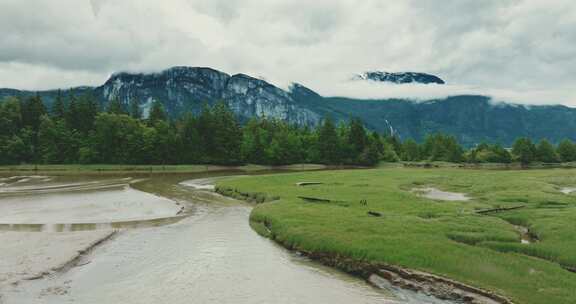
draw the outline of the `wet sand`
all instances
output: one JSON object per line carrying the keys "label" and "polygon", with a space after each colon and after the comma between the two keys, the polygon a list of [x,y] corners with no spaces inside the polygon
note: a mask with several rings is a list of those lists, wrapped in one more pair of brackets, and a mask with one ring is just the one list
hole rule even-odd
{"label": "wet sand", "polygon": [[148,219],[175,216],[182,209],[175,202],[158,196],[132,189],[129,185],[133,180],[129,178],[103,179],[88,179],[77,181],[72,181],[68,178],[34,177],[17,177],[4,178],[12,183],[0,187],[0,224],[36,224],[101,223]]}
{"label": "wet sand", "polygon": [[82,251],[86,251],[96,243],[110,236],[114,231],[109,230],[105,231],[94,231],[78,233],[38,233],[16,232],[0,232],[0,243],[2,246],[0,252],[0,290],[7,288],[10,285],[23,280],[28,280],[37,278],[45,274],[48,274],[62,267],[72,260]]}

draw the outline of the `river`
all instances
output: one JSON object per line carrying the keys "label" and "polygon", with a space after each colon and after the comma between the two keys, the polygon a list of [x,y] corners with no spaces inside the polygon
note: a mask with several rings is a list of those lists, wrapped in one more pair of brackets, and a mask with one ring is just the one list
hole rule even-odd
{"label": "river", "polygon": [[[69,269],[52,273],[39,279],[22,282],[3,291],[3,303],[124,303],[168,303],[172,304],[187,303],[430,303],[446,303],[411,292],[392,288],[388,290],[377,289],[360,279],[322,265],[284,249],[251,230],[248,220],[251,209],[249,205],[224,199],[210,199],[213,195],[204,187],[194,187],[194,182],[177,183],[182,177],[175,179],[152,177],[142,189],[162,189],[161,193],[170,195],[175,204],[190,207],[186,215],[174,223],[155,227],[121,228],[115,236],[84,256]],[[38,194],[23,197],[23,203],[56,202],[59,195],[65,202],[79,201],[92,206],[100,202],[110,204],[109,191],[120,191],[104,187],[96,190],[60,193]],[[140,198],[148,195],[126,184],[121,192],[115,193]],[[161,214],[173,207],[150,208],[151,196],[145,202],[147,213]],[[26,219],[38,222],[31,213],[21,212],[13,216],[18,219]],[[0,206],[4,203],[14,204],[15,197],[0,198]],[[117,208],[141,206],[135,203],[113,205]],[[74,214],[87,221],[85,214],[76,210]],[[127,213],[132,220],[135,215],[132,207]],[[157,197],[159,203],[166,203],[167,198]],[[99,225],[93,229],[109,229],[110,227]],[[110,208],[103,208],[104,214],[110,214]],[[90,215],[99,209],[93,206]],[[100,220],[102,215],[93,215]]]}

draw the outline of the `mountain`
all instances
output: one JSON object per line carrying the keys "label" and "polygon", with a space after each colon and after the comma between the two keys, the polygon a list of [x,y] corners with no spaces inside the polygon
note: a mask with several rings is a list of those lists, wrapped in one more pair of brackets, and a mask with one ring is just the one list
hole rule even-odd
{"label": "mountain", "polygon": [[204,103],[212,104],[220,100],[227,102],[231,109],[242,118],[259,117],[272,117],[303,125],[317,123],[322,119],[317,114],[299,106],[285,91],[266,82],[243,74],[230,75],[213,69],[207,68],[174,67],[160,73],[146,74],[135,74],[123,73],[115,74],[101,86],[95,89],[96,96],[107,102],[117,98],[127,104],[130,100],[135,99],[140,101],[143,112],[146,116],[153,101],[157,100],[162,101],[168,112],[174,117],[186,111],[199,112]]}
{"label": "mountain", "polygon": [[440,99],[418,102],[398,99],[376,100],[363,100],[335,97],[323,98],[314,102],[322,104],[324,113],[337,117],[345,117],[350,116],[361,117],[369,128],[383,132],[392,132],[403,138],[413,138],[419,141],[423,140],[427,134],[434,133],[439,131],[455,135],[461,143],[467,146],[472,146],[483,141],[500,143],[509,146],[519,137],[528,137],[534,140],[546,138],[554,142],[558,142],[565,138],[576,140],[576,109],[560,105],[554,106],[526,106],[510,104],[495,103],[487,96],[462,95]]}
{"label": "mountain", "polygon": [[422,84],[445,84],[445,81],[438,77],[434,75],[424,73],[408,72],[391,73],[387,72],[377,71],[371,71],[356,75],[353,79],[356,80],[366,80],[378,82],[387,82],[397,84],[419,83]]}
{"label": "mountain", "polygon": [[[158,73],[118,73],[113,75],[102,85],[98,87],[83,87],[72,89],[73,93],[77,95],[91,91],[101,102],[104,107],[112,100],[118,98],[127,106],[133,98],[138,101],[144,116],[147,116],[153,102],[161,101],[171,117],[177,117],[181,114],[188,111],[198,113],[205,104],[213,104],[221,100],[226,102],[230,107],[243,121],[255,116],[275,118],[285,120],[291,123],[303,125],[315,125],[321,121],[322,116],[301,106],[291,97],[289,93],[265,81],[242,74],[230,75],[210,68],[196,67],[174,67]],[[28,96],[37,92],[0,89],[0,98],[10,96]],[[49,105],[57,95],[57,90],[38,92]]]}
{"label": "mountain", "polygon": [[[93,93],[104,106],[117,97],[126,105],[133,99],[138,101],[145,115],[155,100],[161,101],[171,117],[178,117],[186,111],[199,112],[205,103],[212,104],[220,100],[224,100],[243,121],[255,116],[281,119],[298,125],[316,125],[327,115],[339,121],[355,117],[361,118],[370,129],[389,134],[393,133],[403,138],[413,138],[420,141],[428,134],[440,131],[455,135],[464,145],[470,146],[483,141],[496,142],[509,145],[518,137],[527,136],[535,140],[545,138],[557,142],[565,138],[576,140],[576,109],[563,106],[525,106],[493,102],[488,96],[464,95],[418,102],[402,99],[367,100],[337,97],[325,97],[300,84],[294,84],[286,91],[265,81],[242,74],[231,75],[209,68],[174,67],[159,73],[140,74],[136,73],[119,73],[113,75],[100,87],[81,87],[73,89],[73,94]],[[51,104],[57,94],[57,90],[34,92],[0,88],[0,98],[8,96],[27,96],[39,93],[47,104]]]}

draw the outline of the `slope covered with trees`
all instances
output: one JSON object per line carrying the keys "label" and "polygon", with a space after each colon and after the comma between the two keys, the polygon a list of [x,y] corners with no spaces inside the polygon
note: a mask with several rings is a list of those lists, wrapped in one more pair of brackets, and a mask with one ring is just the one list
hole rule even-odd
{"label": "slope covered with trees", "polygon": [[136,103],[125,105],[117,99],[112,100],[104,110],[97,99],[90,94],[74,95],[57,94],[50,108],[46,107],[40,96],[21,98],[8,98],[0,103],[0,164],[41,163],[45,164],[92,163],[121,164],[197,164],[202,163],[232,165],[247,163],[271,165],[282,165],[300,163],[320,163],[334,165],[373,165],[380,161],[400,161],[494,162],[505,163],[516,161],[525,164],[536,161],[551,163],[576,161],[576,147],[570,140],[565,140],[555,147],[545,139],[536,145],[528,138],[518,138],[511,152],[496,144],[481,144],[467,151],[460,144],[454,136],[439,133],[429,134],[421,144],[411,139],[402,142],[396,137],[369,131],[360,119],[337,123],[328,117],[316,127],[298,126],[277,119],[253,118],[243,125],[223,101],[212,106],[205,105],[199,114],[188,113],[177,119],[170,119],[161,102],[155,102],[145,120]]}

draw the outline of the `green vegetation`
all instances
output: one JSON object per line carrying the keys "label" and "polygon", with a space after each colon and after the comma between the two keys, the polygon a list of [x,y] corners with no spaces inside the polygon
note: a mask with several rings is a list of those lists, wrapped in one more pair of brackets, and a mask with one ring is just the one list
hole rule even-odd
{"label": "green vegetation", "polygon": [[562,141],[557,148],[544,139],[536,146],[527,138],[521,138],[516,141],[511,153],[500,145],[482,143],[466,152],[453,135],[431,134],[420,144],[410,139],[402,142],[392,134],[384,135],[367,130],[359,119],[352,119],[347,123],[336,124],[328,117],[316,128],[289,125],[285,122],[263,118],[255,118],[242,123],[222,101],[211,107],[206,106],[198,113],[187,113],[178,119],[170,120],[161,102],[153,102],[147,119],[143,119],[141,110],[134,100],[125,105],[118,99],[111,100],[106,110],[92,95],[75,96],[72,92],[65,98],[59,92],[51,106],[47,108],[39,96],[24,98],[8,98],[0,103],[0,165],[31,164],[112,164],[157,165],[197,164],[236,165],[248,163],[274,166],[303,163],[319,163],[333,165],[354,165],[373,166],[380,161],[393,162],[400,161],[437,161],[459,163],[510,163],[516,161],[525,166],[533,162],[552,163],[576,161],[576,146],[569,140]]}
{"label": "green vegetation", "polygon": [[105,111],[92,95],[84,95],[77,97],[71,94],[66,98],[59,94],[52,105],[51,109],[47,109],[39,96],[25,98],[9,98],[0,103],[0,165],[35,164],[129,164],[138,165],[203,164],[236,165],[248,163],[267,165],[283,165],[305,163],[364,165],[374,165],[391,149],[387,146],[386,139],[365,129],[361,121],[353,119],[349,124],[334,125],[332,119],[327,119],[315,129],[293,126],[281,121],[255,118],[242,125],[229,108],[222,102],[211,107],[207,106],[199,113],[189,113],[176,120],[170,120],[160,101],[153,104],[147,119],[142,119],[142,114],[135,101],[126,106],[118,99],[112,100]]}
{"label": "green vegetation", "polygon": [[[561,193],[559,189],[576,185],[576,171],[564,169],[542,170],[511,170],[503,171],[485,170],[396,168],[388,166],[383,168],[364,170],[328,171],[245,177],[221,181],[218,186],[243,193],[262,193],[280,199],[257,205],[251,215],[251,224],[258,232],[271,237],[288,247],[300,250],[337,254],[363,261],[391,264],[441,275],[504,295],[521,304],[573,303],[576,296],[576,274],[564,268],[576,268],[576,200],[574,196]],[[412,189],[434,187],[444,190],[468,194],[473,200],[465,202],[434,201],[417,195]],[[523,245],[516,225],[526,226],[539,241]],[[475,211],[523,206],[523,208],[481,215]],[[328,198],[332,202],[314,202],[303,200],[298,197]],[[318,185],[296,186],[297,182],[322,182]],[[381,217],[368,216],[367,211],[379,212]]]}

